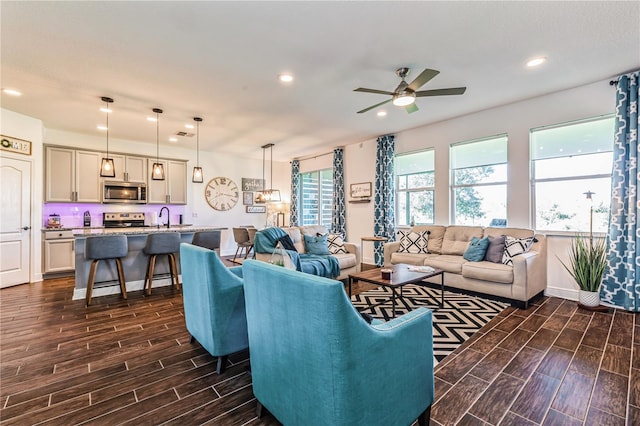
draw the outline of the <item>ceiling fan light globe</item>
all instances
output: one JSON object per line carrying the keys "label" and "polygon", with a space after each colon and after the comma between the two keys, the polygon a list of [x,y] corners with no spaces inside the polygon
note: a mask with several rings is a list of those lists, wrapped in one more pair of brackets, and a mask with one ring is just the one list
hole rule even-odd
{"label": "ceiling fan light globe", "polygon": [[415,94],[411,93],[404,93],[393,97],[393,102],[392,100],[393,105],[398,106],[406,106],[411,104],[415,102]]}

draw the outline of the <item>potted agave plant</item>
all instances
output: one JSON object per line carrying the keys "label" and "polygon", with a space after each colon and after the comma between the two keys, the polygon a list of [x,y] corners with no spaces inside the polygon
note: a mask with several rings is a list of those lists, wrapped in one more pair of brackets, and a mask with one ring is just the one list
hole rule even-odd
{"label": "potted agave plant", "polygon": [[579,303],[584,306],[589,307],[597,307],[600,303],[600,287],[604,273],[606,269],[606,242],[603,238],[594,242],[591,236],[588,241],[582,236],[578,235],[572,243],[569,255],[569,266],[561,261],[562,264],[575,280],[580,290],[579,295]]}

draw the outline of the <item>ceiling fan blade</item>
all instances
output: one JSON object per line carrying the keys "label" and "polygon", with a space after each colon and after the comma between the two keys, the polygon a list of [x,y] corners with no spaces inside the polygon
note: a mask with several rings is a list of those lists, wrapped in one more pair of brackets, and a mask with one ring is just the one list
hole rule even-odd
{"label": "ceiling fan blade", "polygon": [[359,92],[373,93],[378,94],[393,95],[393,92],[378,90],[374,89],[362,88],[356,88],[358,89],[354,89],[354,91]]}
{"label": "ceiling fan blade", "polygon": [[389,100],[386,100],[377,104],[371,106],[362,110],[357,112],[358,114],[363,113],[380,106],[389,102],[391,102],[392,99],[387,99]]}
{"label": "ceiling fan blade", "polygon": [[415,103],[415,102],[411,104],[405,106],[405,111],[406,109],[407,113],[412,113],[418,111],[419,109]]}
{"label": "ceiling fan blade", "polygon": [[433,78],[439,74],[439,71],[427,68],[410,83],[408,87],[412,90],[415,91],[421,87]]}
{"label": "ceiling fan blade", "polygon": [[415,92],[416,97],[438,96],[449,95],[460,95],[465,93],[467,87],[459,87],[457,88],[438,89]]}

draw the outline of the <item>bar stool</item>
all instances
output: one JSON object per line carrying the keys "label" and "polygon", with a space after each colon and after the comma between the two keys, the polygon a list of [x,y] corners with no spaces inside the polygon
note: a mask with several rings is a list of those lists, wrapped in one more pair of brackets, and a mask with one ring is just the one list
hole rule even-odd
{"label": "bar stool", "polygon": [[172,283],[178,290],[179,286],[177,269],[175,255],[180,249],[180,234],[176,232],[165,232],[163,233],[150,233],[147,237],[145,246],[143,252],[149,256],[146,272],[144,285],[147,295],[151,295],[152,289],[152,283],[155,265],[157,256],[162,255],[168,255],[169,266]]}
{"label": "bar stool", "polygon": [[219,255],[220,244],[221,238],[221,231],[200,231],[195,233],[191,244],[213,250]]}
{"label": "bar stool", "polygon": [[112,236],[100,236],[88,237],[85,241],[85,259],[92,260],[87,284],[86,297],[86,305],[91,306],[92,295],[98,264],[100,260],[107,260],[111,259],[115,260],[120,288],[123,299],[127,299],[126,287],[121,258],[127,256],[128,248],[127,237],[124,235],[114,235]]}

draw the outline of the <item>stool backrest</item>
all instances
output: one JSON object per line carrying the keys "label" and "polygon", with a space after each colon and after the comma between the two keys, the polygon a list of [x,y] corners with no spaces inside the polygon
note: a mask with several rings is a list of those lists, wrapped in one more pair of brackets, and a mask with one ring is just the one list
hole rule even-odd
{"label": "stool backrest", "polygon": [[207,248],[211,250],[215,250],[220,248],[220,239],[221,241],[220,231],[201,231],[195,233],[193,239],[192,244],[196,246]]}
{"label": "stool backrest", "polygon": [[144,251],[149,254],[160,254],[177,253],[180,249],[180,234],[176,232],[162,232],[158,233],[150,233],[147,237]]}
{"label": "stool backrest", "polygon": [[85,241],[85,259],[109,259],[125,257],[127,256],[128,248],[128,243],[126,235],[112,235],[110,236],[97,236],[87,237]]}

